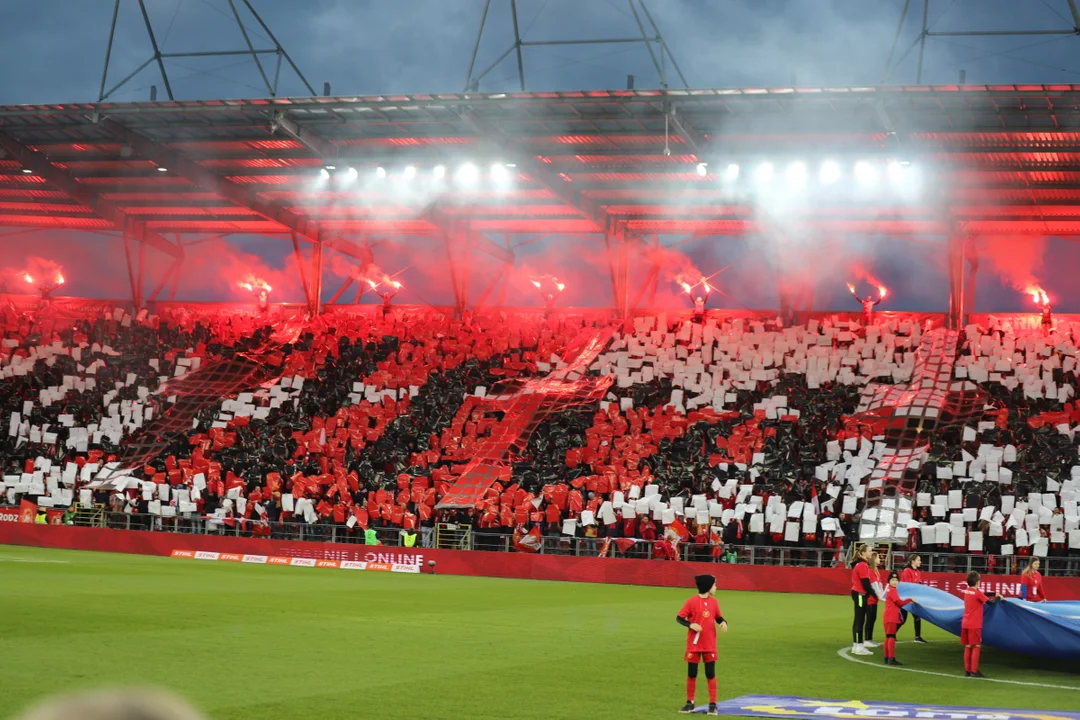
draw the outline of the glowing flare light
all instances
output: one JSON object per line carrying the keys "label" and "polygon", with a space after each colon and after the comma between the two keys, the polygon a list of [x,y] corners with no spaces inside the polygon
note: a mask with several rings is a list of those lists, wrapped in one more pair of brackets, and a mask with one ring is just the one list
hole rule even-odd
{"label": "glowing flare light", "polygon": [[1033,302],[1038,305],[1046,305],[1050,302],[1047,294],[1041,287],[1029,287],[1026,291],[1031,297]]}

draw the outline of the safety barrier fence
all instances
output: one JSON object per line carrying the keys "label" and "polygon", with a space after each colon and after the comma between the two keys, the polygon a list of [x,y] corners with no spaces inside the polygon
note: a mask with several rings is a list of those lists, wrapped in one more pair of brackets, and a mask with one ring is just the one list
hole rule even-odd
{"label": "safety barrier fence", "polygon": [[[96,519],[94,526],[112,529],[235,537],[264,537],[279,540],[365,545],[365,531],[361,528],[335,524],[279,522],[259,523],[235,520],[228,523],[204,518],[164,518],[154,515],[105,512]],[[678,560],[689,562],[816,568],[842,568],[847,553],[844,549],[726,544],[718,550],[712,545],[679,542],[677,548]],[[895,550],[887,559],[885,567],[902,567],[911,553],[921,556],[923,572],[966,574],[973,571],[991,575],[1015,575],[1022,571],[1030,558],[1014,556],[925,552]],[[542,536],[536,546],[537,554],[576,557],[601,557],[647,560],[672,560],[668,556],[657,557],[654,542],[638,540],[630,544],[615,538],[608,542],[604,538],[557,536]],[[415,532],[414,547],[492,552],[517,552],[514,535],[475,530],[455,535],[454,544],[437,545],[438,536],[434,528],[424,527]],[[1080,555],[1041,557],[1043,575],[1062,577],[1080,577]],[[406,534],[396,527],[373,527],[380,546],[406,547]],[[77,515],[75,525],[89,525]]]}
{"label": "safety barrier fence", "polygon": [[[0,545],[6,545],[178,557],[265,557],[311,568],[314,573],[326,565],[365,563],[364,568],[412,564],[413,572],[502,578],[624,584],[692,588],[695,574],[714,573],[722,591],[794,592],[846,596],[851,588],[851,571],[844,567],[814,567],[687,561],[662,561],[617,557],[599,557],[582,549],[583,555],[407,547],[388,544],[375,546],[352,542],[326,542],[249,536],[245,533],[192,532],[47,525],[0,521]],[[958,560],[953,572],[928,572],[923,574],[923,583],[953,594],[965,589],[967,560]],[[1051,599],[1080,601],[1080,577],[1049,576],[1046,581],[1046,593]],[[1022,590],[1019,575],[994,574],[984,579],[987,590],[1016,598]],[[753,558],[764,558],[772,548],[753,548]],[[67,565],[57,565],[59,573]]]}

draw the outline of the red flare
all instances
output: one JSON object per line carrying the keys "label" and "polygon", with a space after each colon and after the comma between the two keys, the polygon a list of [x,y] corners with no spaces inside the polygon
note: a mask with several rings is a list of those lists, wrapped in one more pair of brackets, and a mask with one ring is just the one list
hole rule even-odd
{"label": "red flare", "polygon": [[847,287],[850,293],[854,295],[856,293],[854,285],[850,283],[847,283]]}
{"label": "red flare", "polygon": [[25,273],[24,276],[24,280],[29,284],[33,284],[33,281],[34,282],[32,277],[29,273]]}
{"label": "red flare", "polygon": [[61,285],[65,283],[65,279],[63,275],[62,274],[58,274],[56,279],[57,285]]}
{"label": "red flare", "polygon": [[887,296],[888,292],[887,288],[883,286],[879,285],[878,288],[880,299],[883,300]]}
{"label": "red flare", "polygon": [[684,290],[687,294],[692,294],[692,286],[685,282],[681,282],[680,284]]}

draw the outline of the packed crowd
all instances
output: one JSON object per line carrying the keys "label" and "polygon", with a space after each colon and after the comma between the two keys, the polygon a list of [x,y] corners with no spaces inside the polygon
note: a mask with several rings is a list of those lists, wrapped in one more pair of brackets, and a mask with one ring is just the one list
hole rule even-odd
{"label": "packed crowd", "polygon": [[[870,327],[835,316],[792,327],[754,318],[651,316],[622,321],[583,379],[611,378],[602,400],[543,412],[522,447],[510,447],[499,479],[470,510],[436,510],[473,454],[513,415],[505,402],[528,381],[567,366],[566,348],[598,321],[574,315],[467,315],[459,320],[434,310],[402,308],[388,314],[337,311],[313,320],[272,314],[186,310],[131,316],[119,309],[68,322],[48,322],[9,307],[4,312],[0,356],[0,408],[9,424],[0,444],[4,464],[0,499],[10,505],[29,503],[53,517],[78,504],[170,524],[198,518],[249,534],[272,534],[277,523],[298,523],[362,540],[366,529],[396,527],[409,534],[445,519],[509,537],[524,552],[541,536],[596,538],[600,553],[627,553],[639,542],[648,543],[653,557],[675,557],[679,543],[696,543],[720,558],[728,545],[841,549],[857,536],[866,496],[887,446],[886,424],[858,410],[868,383],[903,386],[910,381],[923,335],[944,332],[905,318],[881,318]],[[918,492],[897,507],[910,549],[996,555],[1080,555],[1080,465],[1077,460],[1076,351],[1080,326],[1062,322],[1052,332],[993,320],[962,332],[951,375],[953,392],[981,391],[977,417],[925,434],[928,447],[904,471],[917,477]]]}

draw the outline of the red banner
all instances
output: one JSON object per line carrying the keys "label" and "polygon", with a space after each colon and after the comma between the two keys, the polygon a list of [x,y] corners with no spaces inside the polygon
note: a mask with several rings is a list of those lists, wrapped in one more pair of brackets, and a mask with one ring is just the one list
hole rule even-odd
{"label": "red banner", "polygon": [[0,507],[0,523],[17,523],[22,522],[20,508],[4,506],[6,507]]}
{"label": "red banner", "polygon": [[[314,566],[320,561],[346,561],[393,565],[416,565],[426,573],[432,560],[441,574],[692,588],[694,575],[706,573],[717,576],[719,590],[736,591],[793,592],[839,595],[850,593],[850,571],[844,568],[827,569],[546,555],[542,554],[439,550],[228,537],[26,524],[8,522],[0,524],[0,544],[168,556],[177,551],[231,556],[258,555],[280,558],[309,558]],[[1054,600],[1080,600],[1080,578],[1049,577],[1045,581],[1047,595]],[[954,593],[963,587],[964,573],[922,573],[925,583]],[[1019,577],[1007,576],[986,576],[987,588],[1011,596],[1019,595]]]}

